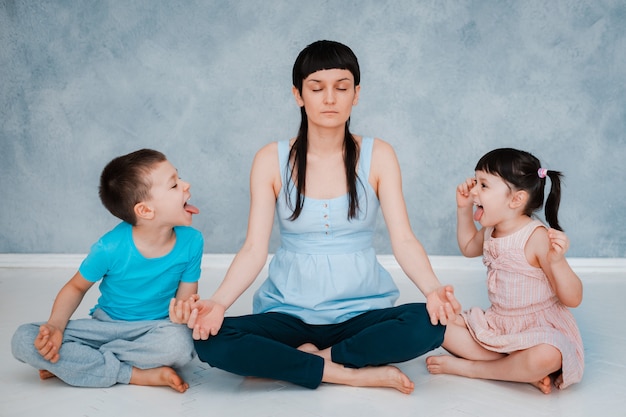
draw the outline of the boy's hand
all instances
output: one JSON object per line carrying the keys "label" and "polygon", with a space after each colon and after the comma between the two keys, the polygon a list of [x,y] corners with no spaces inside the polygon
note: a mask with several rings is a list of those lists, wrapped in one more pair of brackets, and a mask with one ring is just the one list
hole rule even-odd
{"label": "boy's hand", "polygon": [[223,306],[211,300],[199,300],[192,305],[192,311],[187,324],[189,328],[193,329],[192,336],[194,340],[206,340],[211,336],[216,336],[222,325],[224,319],[225,309]]}
{"label": "boy's hand", "polygon": [[55,326],[46,323],[42,325],[41,324],[38,336],[35,338],[34,345],[41,356],[46,360],[55,363],[60,359],[59,352],[63,338],[63,332]]}
{"label": "boy's hand", "polygon": [[457,207],[460,208],[464,208],[469,207],[473,205],[473,201],[470,195],[470,193],[473,187],[476,186],[476,178],[467,178],[464,182],[458,185],[456,193]]}
{"label": "boy's hand", "polygon": [[199,300],[200,296],[198,294],[194,294],[187,300],[173,298],[170,302],[169,309],[169,317],[172,322],[178,324],[187,324],[191,315],[192,307],[191,307],[195,302]]}
{"label": "boy's hand", "polygon": [[427,301],[426,305],[432,324],[435,325],[439,323],[445,325],[455,320],[457,314],[461,313],[461,305],[455,297],[453,287],[449,285],[441,286],[427,295]]}

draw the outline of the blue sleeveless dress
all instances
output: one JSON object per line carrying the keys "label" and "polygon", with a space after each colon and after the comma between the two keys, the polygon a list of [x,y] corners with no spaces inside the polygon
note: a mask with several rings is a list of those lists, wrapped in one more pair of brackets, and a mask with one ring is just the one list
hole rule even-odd
{"label": "blue sleeveless dress", "polygon": [[[270,263],[268,277],[254,295],[253,313],[279,312],[295,316],[309,324],[331,324],[340,323],[367,311],[392,307],[397,299],[399,292],[390,275],[378,262],[372,244],[380,202],[368,181],[374,138],[362,138],[358,170],[359,212],[357,218],[348,220],[348,194],[332,199],[324,200],[305,198],[301,215],[294,221],[288,220],[295,206],[296,188],[290,177],[288,167],[289,141],[278,142],[279,160],[283,185],[276,203],[276,209],[281,237],[281,244]],[[290,192],[291,205],[287,203],[286,190]],[[290,181],[290,186],[286,188],[286,181]]]}

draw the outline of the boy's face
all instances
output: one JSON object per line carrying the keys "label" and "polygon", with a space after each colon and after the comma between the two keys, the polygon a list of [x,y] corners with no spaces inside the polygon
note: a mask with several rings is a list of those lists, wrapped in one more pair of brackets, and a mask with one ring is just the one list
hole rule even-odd
{"label": "boy's face", "polygon": [[145,203],[153,209],[154,213],[153,219],[167,226],[192,225],[192,215],[200,212],[197,208],[187,203],[191,195],[189,191],[191,185],[179,178],[177,170],[168,160],[156,164],[149,174],[152,185],[150,192],[150,197]]}

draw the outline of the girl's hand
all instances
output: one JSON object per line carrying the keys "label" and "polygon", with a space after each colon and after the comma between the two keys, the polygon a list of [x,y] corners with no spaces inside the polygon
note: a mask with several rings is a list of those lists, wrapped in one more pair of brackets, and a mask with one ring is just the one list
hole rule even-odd
{"label": "girl's hand", "polygon": [[467,178],[465,181],[457,186],[456,194],[457,206],[459,208],[464,208],[469,207],[473,205],[473,201],[471,197],[470,193],[473,187],[476,186],[476,178]]}
{"label": "girl's hand", "polygon": [[561,260],[564,258],[565,254],[569,248],[569,239],[565,233],[561,231],[554,229],[550,228],[548,231],[548,237],[550,241],[550,249],[548,253],[548,260],[551,262],[556,262]]}
{"label": "girl's hand", "polygon": [[187,326],[193,330],[192,336],[194,340],[206,340],[211,336],[217,335],[222,325],[224,319],[225,309],[223,306],[211,300],[199,300],[192,304],[192,310],[188,321]]}
{"label": "girl's hand", "polygon": [[187,300],[173,298],[170,302],[169,309],[169,317],[172,322],[178,324],[187,324],[189,320],[191,314],[192,308],[191,309],[192,304],[199,300],[200,296],[198,294],[194,294]]}
{"label": "girl's hand", "polygon": [[454,294],[453,286],[447,285],[445,286],[441,286],[427,295],[427,301],[426,305],[432,324],[435,325],[439,323],[445,325],[455,320],[457,315],[461,312],[461,306]]}

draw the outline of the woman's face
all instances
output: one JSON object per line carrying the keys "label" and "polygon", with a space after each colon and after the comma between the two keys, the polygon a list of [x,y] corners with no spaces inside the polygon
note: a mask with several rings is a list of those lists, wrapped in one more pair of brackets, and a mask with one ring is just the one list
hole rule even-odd
{"label": "woman's face", "polygon": [[340,69],[319,70],[311,74],[303,80],[301,93],[293,86],[293,93],[299,106],[304,106],[308,119],[309,125],[314,124],[323,127],[336,127],[343,126],[349,119],[353,105],[357,105],[360,87],[354,85],[354,78],[350,70]]}

